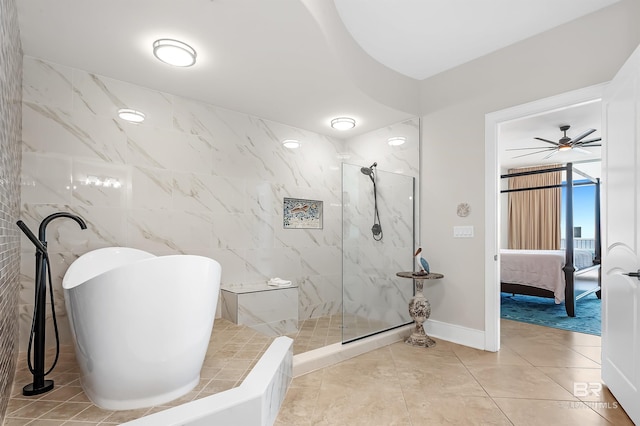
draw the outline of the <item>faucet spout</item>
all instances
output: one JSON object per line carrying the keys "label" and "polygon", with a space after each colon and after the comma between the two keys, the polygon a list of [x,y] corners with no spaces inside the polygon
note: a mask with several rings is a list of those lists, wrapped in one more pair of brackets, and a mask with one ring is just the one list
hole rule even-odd
{"label": "faucet spout", "polygon": [[66,212],[57,212],[59,213],[54,213],[44,218],[40,224],[39,229],[39,240],[43,242],[46,241],[46,227],[52,220],[63,217],[69,218],[77,222],[81,229],[87,229],[87,226],[85,222],[80,216],[76,215]]}

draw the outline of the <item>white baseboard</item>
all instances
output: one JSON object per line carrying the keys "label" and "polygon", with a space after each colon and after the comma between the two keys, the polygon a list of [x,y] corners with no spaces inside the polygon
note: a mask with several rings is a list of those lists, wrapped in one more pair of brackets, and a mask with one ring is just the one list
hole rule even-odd
{"label": "white baseboard", "polygon": [[442,322],[434,320],[429,320],[425,322],[425,331],[429,336],[445,340],[454,343],[475,348],[481,350],[485,350],[485,332],[481,330],[473,329],[457,325]]}

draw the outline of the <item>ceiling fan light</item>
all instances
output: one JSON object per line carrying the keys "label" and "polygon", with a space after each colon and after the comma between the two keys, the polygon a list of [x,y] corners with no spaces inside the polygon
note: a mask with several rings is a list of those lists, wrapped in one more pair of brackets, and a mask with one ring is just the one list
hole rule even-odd
{"label": "ceiling fan light", "polygon": [[180,41],[172,39],[158,39],[153,44],[153,52],[155,57],[161,61],[168,64],[180,67],[188,67],[195,64],[197,55],[195,50],[190,46]]}
{"label": "ceiling fan light", "polygon": [[356,124],[355,120],[353,118],[345,117],[339,117],[331,120],[331,127],[337,130],[348,130],[354,128]]}
{"label": "ceiling fan light", "polygon": [[568,145],[563,145],[558,147],[558,150],[562,152],[563,151],[568,151],[572,149],[572,146]]}

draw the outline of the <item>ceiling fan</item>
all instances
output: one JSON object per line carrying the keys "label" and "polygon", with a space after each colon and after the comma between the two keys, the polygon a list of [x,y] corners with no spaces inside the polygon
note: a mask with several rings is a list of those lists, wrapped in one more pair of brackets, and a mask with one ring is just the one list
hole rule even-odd
{"label": "ceiling fan", "polygon": [[575,150],[587,154],[591,153],[583,148],[585,147],[594,147],[601,146],[601,143],[595,143],[601,141],[601,138],[597,138],[586,140],[583,139],[585,138],[597,130],[595,129],[590,129],[573,138],[568,137],[566,133],[570,126],[571,125],[561,125],[560,130],[565,134],[556,142],[547,139],[536,137],[534,139],[554,145],[550,147],[542,147],[520,148],[506,149],[509,150],[530,150],[534,149],[538,151],[512,157],[515,158],[542,153],[546,152],[548,153],[543,159],[549,158],[557,153],[571,150]]}

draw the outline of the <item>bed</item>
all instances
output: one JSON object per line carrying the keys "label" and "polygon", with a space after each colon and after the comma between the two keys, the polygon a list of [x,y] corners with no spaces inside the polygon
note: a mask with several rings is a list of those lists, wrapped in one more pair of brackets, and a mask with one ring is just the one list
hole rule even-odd
{"label": "bed", "polygon": [[[576,275],[598,268],[600,264],[599,187],[599,179],[594,179],[577,171],[595,185],[596,205],[595,250],[575,249],[573,245],[573,208],[572,193],[574,185],[572,163],[568,164],[562,167],[549,169],[541,171],[516,173],[501,176],[505,178],[534,173],[545,173],[551,171],[566,171],[567,204],[565,220],[566,228],[566,248],[562,250],[522,250],[504,249],[500,250],[500,271],[501,291],[514,294],[519,294],[553,298],[557,304],[565,303],[567,315],[571,317],[575,317],[575,301],[595,292],[600,298],[600,277],[596,286],[576,295],[574,285]],[[542,187],[528,189],[543,189]]]}
{"label": "bed", "polygon": [[[501,281],[503,285],[503,290],[510,285],[528,286],[552,292],[556,303],[560,305],[565,299],[565,275],[563,269],[565,265],[565,250],[523,250],[503,249],[500,251],[501,257]],[[589,250],[576,250],[574,252],[574,265],[576,269],[575,275],[594,268],[594,254]]]}

